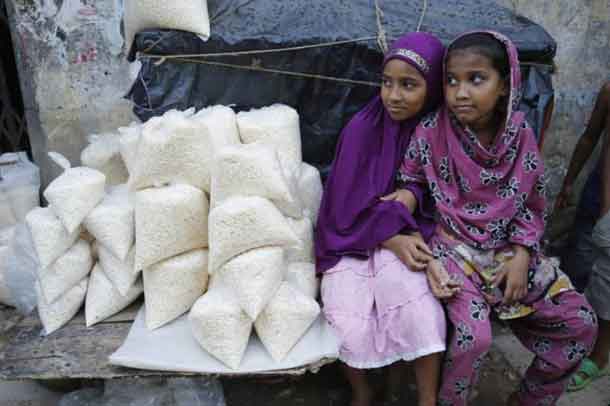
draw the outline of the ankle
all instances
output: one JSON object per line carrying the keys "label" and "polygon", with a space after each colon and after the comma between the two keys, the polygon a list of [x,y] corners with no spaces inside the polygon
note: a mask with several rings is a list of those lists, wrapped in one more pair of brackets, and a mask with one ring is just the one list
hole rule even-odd
{"label": "ankle", "polygon": [[598,368],[601,369],[605,368],[608,364],[609,360],[609,355],[607,354],[600,354],[593,352],[590,357],[591,361],[593,361]]}
{"label": "ankle", "polygon": [[435,397],[434,399],[430,398],[432,399],[422,399],[418,401],[418,406],[436,406],[437,402]]}

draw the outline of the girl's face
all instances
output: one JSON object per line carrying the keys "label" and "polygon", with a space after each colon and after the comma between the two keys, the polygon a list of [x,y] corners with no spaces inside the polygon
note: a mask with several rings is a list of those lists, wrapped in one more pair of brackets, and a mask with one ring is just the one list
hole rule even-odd
{"label": "girl's face", "polygon": [[393,120],[400,121],[411,118],[418,114],[422,109],[425,103],[427,92],[427,88],[425,80],[418,70],[409,64],[399,59],[392,59],[385,65],[382,78],[381,97],[384,106],[390,116]]}
{"label": "girl's face", "polygon": [[447,64],[447,76],[445,92],[446,103],[462,125],[467,126],[476,132],[492,130],[496,124],[495,119],[500,99],[508,94],[508,86],[505,79],[501,77],[499,72],[494,68],[491,60],[487,57],[466,49],[451,52],[448,57]]}

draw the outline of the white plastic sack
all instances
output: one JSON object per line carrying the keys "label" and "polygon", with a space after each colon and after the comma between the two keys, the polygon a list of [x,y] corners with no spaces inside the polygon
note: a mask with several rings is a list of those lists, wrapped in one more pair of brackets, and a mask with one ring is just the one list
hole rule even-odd
{"label": "white plastic sack", "polygon": [[246,251],[265,246],[289,246],[298,244],[299,240],[289,226],[286,220],[276,207],[269,200],[258,197],[235,197],[225,202],[211,211],[209,219],[210,265],[210,272],[213,272],[232,258]]}
{"label": "white plastic sack", "polygon": [[45,268],[49,266],[69,249],[75,243],[79,236],[80,230],[76,229],[70,232],[66,229],[50,208],[35,208],[26,217],[25,223],[30,231],[36,254],[41,267]]}
{"label": "white plastic sack", "polygon": [[218,287],[202,296],[194,305],[189,314],[189,320],[192,333],[203,349],[232,369],[238,369],[247,346],[252,328],[252,321],[242,309],[231,291],[222,287]]}
{"label": "white plastic sack", "polygon": [[160,188],[153,188],[140,191],[136,193],[136,246],[135,269],[139,270],[165,259],[185,252],[194,249],[206,247],[208,243],[208,221],[209,205],[205,193],[198,189],[188,185],[178,184]]}
{"label": "white plastic sack", "polygon": [[39,205],[39,196],[40,180],[38,167],[29,161],[25,152],[17,153],[4,153],[0,157],[0,230],[9,227],[14,227],[18,222],[23,222],[28,212]]}
{"label": "white plastic sack", "polygon": [[199,35],[206,41],[210,34],[210,25],[207,4],[207,0],[126,0],[124,6],[124,16],[125,38],[126,50],[128,51],[131,47],[136,34],[140,31],[147,29],[173,29],[192,32]]}
{"label": "white plastic sack", "polygon": [[133,284],[124,295],[117,290],[105,273],[103,268],[97,263],[90,275],[85,305],[85,316],[87,328],[106,319],[119,312],[131,304],[143,291],[143,286],[141,280]]}
{"label": "white plastic sack", "polygon": [[[207,148],[209,152],[200,158],[208,160],[208,164],[211,169],[212,161],[215,156],[223,147],[240,144],[239,134],[238,132],[235,112],[230,107],[219,105],[215,105],[203,109],[192,116],[192,120],[200,130],[201,136],[206,136]],[[211,179],[208,171],[208,175],[204,180],[204,190],[210,191]]]}
{"label": "white plastic sack", "polygon": [[134,206],[130,199],[127,186],[120,186],[113,189],[102,201],[98,206],[93,209],[85,219],[84,225],[91,235],[97,240],[99,244],[105,246],[120,260],[125,260],[126,257],[134,243],[135,235],[135,225]]}
{"label": "white plastic sack", "polygon": [[8,287],[13,304],[21,314],[27,315],[36,307],[37,299],[35,287],[38,275],[39,265],[30,233],[25,224],[21,223],[16,228],[12,239],[9,245],[9,250],[4,267],[5,282]]}
{"label": "white plastic sack", "polygon": [[323,188],[319,171],[314,167],[304,162],[301,166],[300,175],[298,179],[298,188],[300,197],[305,209],[305,216],[311,219],[312,223],[314,227],[317,222],[318,215],[323,192]]}
{"label": "white plastic sack", "polygon": [[212,153],[209,146],[210,134],[193,120],[181,114],[169,112],[160,117],[154,117],[144,124],[138,147],[137,159],[133,172],[130,176],[130,187],[137,190],[153,186],[160,186],[170,183],[186,183],[207,191],[209,182]]}
{"label": "white plastic sack", "polygon": [[140,275],[140,270],[135,270],[135,247],[131,250],[124,261],[122,261],[111,253],[108,249],[101,245],[98,245],[98,251],[99,263],[108,279],[111,281],[121,295],[127,295],[129,291]]}
{"label": "white plastic sack", "polygon": [[106,176],[106,184],[110,186],[127,182],[128,176],[128,172],[120,153],[120,143],[119,134],[107,133],[109,134],[93,134],[88,137],[89,144],[81,153],[81,165],[98,170]]}
{"label": "white plastic sack", "polygon": [[282,361],[315,320],[321,311],[317,302],[294,288],[288,282],[283,282],[276,294],[255,322],[255,328],[258,335],[264,345],[276,362]]}
{"label": "white plastic sack", "polygon": [[142,125],[133,121],[129,126],[117,128],[120,135],[119,142],[119,151],[125,165],[129,174],[133,174],[137,159],[138,145],[140,140]]}
{"label": "white plastic sack", "polygon": [[319,292],[320,281],[316,276],[315,266],[313,263],[303,262],[295,262],[288,265],[284,278],[286,282],[287,282],[307,296],[311,297],[312,299],[316,299]]}
{"label": "white plastic sack", "polygon": [[237,196],[260,196],[270,200],[287,215],[298,218],[302,216],[303,209],[297,194],[295,186],[290,184],[284,174],[274,147],[260,143],[255,143],[236,146],[226,147],[219,151],[212,164],[212,187],[211,191],[212,207],[215,207],[230,198]]}
{"label": "white plastic sack", "polygon": [[43,193],[48,202],[50,207],[60,220],[66,229],[70,232],[76,231],[85,218],[104,197],[106,179],[105,175],[97,170],[85,167],[69,168],[58,177],[52,181]]}
{"label": "white plastic sack", "polygon": [[7,263],[9,252],[9,246],[0,246],[0,303],[10,306],[14,306],[15,304],[8,286],[8,282],[6,279],[6,275]]}
{"label": "white plastic sack", "polygon": [[264,247],[257,249],[251,250],[235,257],[229,261],[219,269],[218,274],[230,289],[234,292],[239,304],[249,317],[254,321],[276,292],[282,282],[284,267],[285,267],[283,249],[279,247]]}
{"label": "white plastic sack", "polygon": [[287,218],[288,223],[291,228],[300,241],[296,247],[286,247],[286,260],[288,263],[295,262],[314,262],[314,257],[313,226],[309,218],[306,217],[300,220],[296,220],[291,218]]}
{"label": "white plastic sack", "polygon": [[283,167],[289,174],[295,174],[299,172],[302,159],[301,142],[299,122],[299,116],[296,110],[286,105],[280,104],[273,104],[275,105],[238,113],[237,120],[241,139],[243,143],[262,142],[277,148],[278,154]]}
{"label": "white plastic sack", "polygon": [[36,291],[38,299],[38,313],[43,326],[45,335],[50,334],[68,323],[78,312],[84,301],[87,288],[88,278],[85,278],[53,303],[46,302],[40,288],[39,284],[36,285]]}
{"label": "white plastic sack", "polygon": [[145,269],[143,273],[144,280],[146,315],[146,324],[149,329],[155,329],[175,319],[189,310],[198,298],[206,292],[208,277],[207,267],[208,263],[208,250],[197,249],[164,261]]}
{"label": "white plastic sack", "polygon": [[77,284],[85,277],[89,274],[93,266],[93,260],[89,243],[81,239],[74,244],[68,251],[56,260],[53,264],[46,268],[40,269],[39,274],[39,284],[46,303],[52,303]]}

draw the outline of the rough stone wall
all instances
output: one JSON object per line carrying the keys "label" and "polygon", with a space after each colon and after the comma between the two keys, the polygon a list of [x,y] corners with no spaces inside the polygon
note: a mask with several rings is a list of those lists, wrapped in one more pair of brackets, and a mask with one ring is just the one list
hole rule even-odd
{"label": "rough stone wall", "polygon": [[129,103],[121,98],[131,84],[129,68],[123,53],[123,40],[120,30],[122,0],[7,0],[7,4],[20,77],[34,158],[41,167],[43,185],[47,184],[57,173],[57,168],[50,164],[46,155],[46,151],[56,151],[65,155],[73,165],[79,164],[80,151],[86,144],[86,135],[110,131],[128,123],[133,119]]}
{"label": "rough stone wall", "polygon": [[[610,80],[610,0],[496,0],[499,4],[510,8],[541,25],[554,37],[558,44],[557,56],[555,60],[558,69],[553,79],[556,95],[555,111],[545,143],[544,151],[552,196],[558,193],[575,145],[584,130],[593,108],[596,95],[604,81]],[[582,185],[595,160],[593,158],[581,174],[578,182]],[[554,216],[555,223],[563,223],[559,216]],[[560,216],[566,219],[565,223],[569,223],[569,216]],[[576,203],[578,197],[576,193],[572,203]],[[561,224],[556,224],[560,230]]]}

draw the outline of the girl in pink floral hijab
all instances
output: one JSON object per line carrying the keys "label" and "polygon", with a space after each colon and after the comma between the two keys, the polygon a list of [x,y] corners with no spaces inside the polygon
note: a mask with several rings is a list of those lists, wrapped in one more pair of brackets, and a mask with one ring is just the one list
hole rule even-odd
{"label": "girl in pink floral hijab", "polygon": [[[427,184],[436,203],[438,228],[430,244],[437,260],[429,262],[429,280],[437,295],[445,296],[447,313],[454,329],[447,355],[439,398],[441,405],[467,405],[471,387],[476,383],[481,363],[491,344],[490,311],[507,322],[524,345],[535,353],[536,357],[527,372],[520,391],[511,397],[510,404],[523,406],[554,405],[564,389],[569,377],[590,350],[597,329],[595,315],[584,297],[574,291],[569,280],[554,263],[540,254],[540,240],[544,231],[545,187],[543,161],[533,133],[522,112],[517,110],[521,95],[521,79],[516,48],[506,37],[494,32],[476,32],[461,36],[449,46],[445,60],[445,106],[422,120],[411,140],[400,170],[402,181]],[[396,200],[405,201],[414,198],[407,189],[395,193]],[[458,283],[462,288],[446,288],[448,282]]]}

